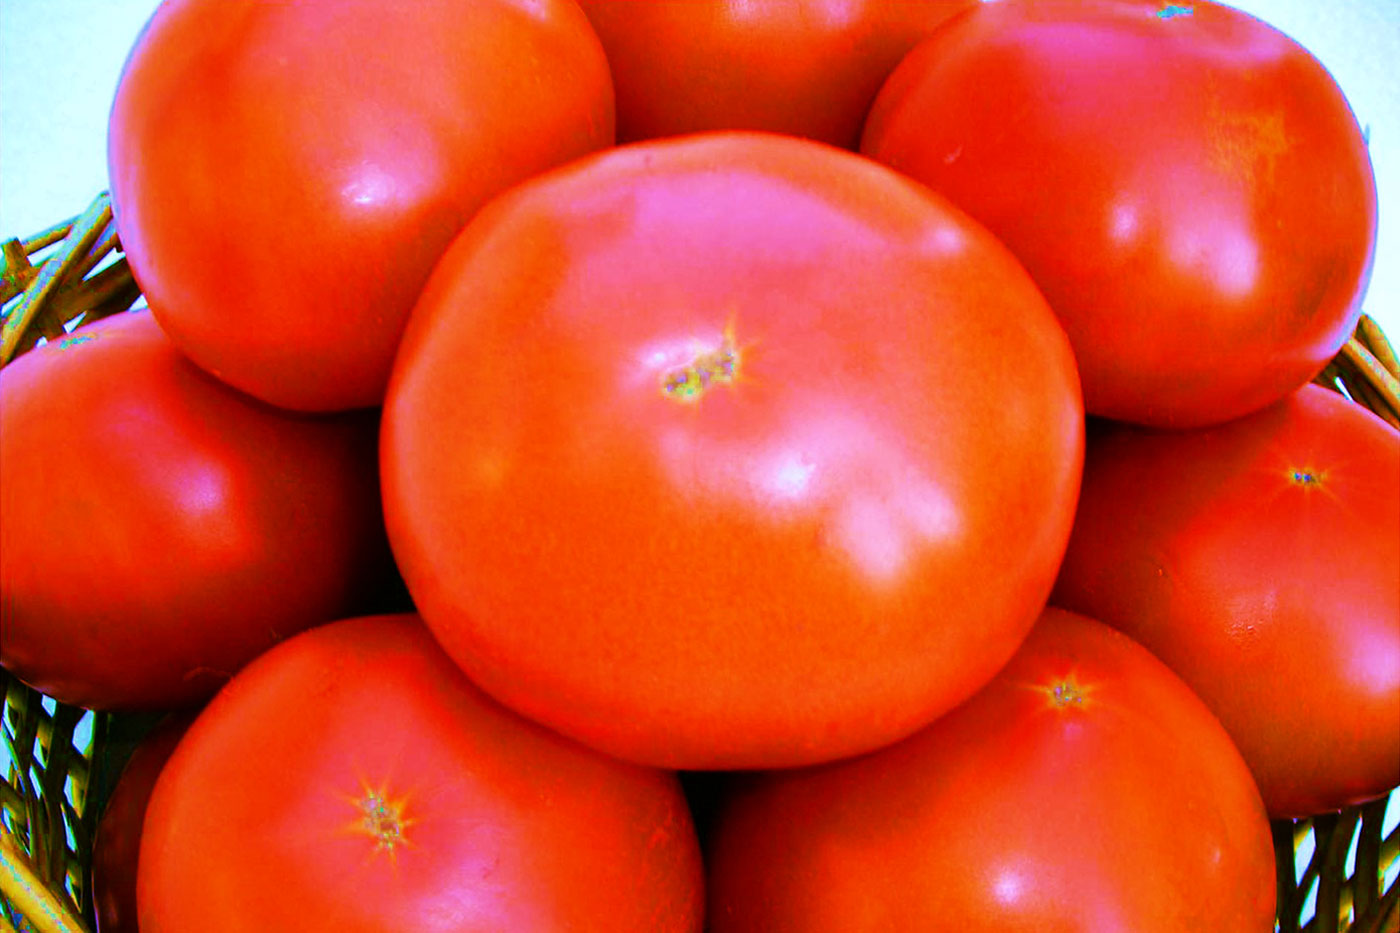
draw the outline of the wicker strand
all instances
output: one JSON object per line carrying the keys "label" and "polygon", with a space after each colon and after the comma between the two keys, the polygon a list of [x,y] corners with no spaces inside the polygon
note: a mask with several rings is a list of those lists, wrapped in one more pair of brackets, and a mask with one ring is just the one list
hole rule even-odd
{"label": "wicker strand", "polygon": [[[35,738],[39,744],[39,748],[47,755],[53,743],[54,729],[54,719],[41,705],[31,710],[24,709],[23,701],[17,701],[11,704],[11,725],[18,721],[17,716],[19,711],[31,712],[34,717]],[[70,744],[67,753],[67,770],[69,775],[75,782],[84,783],[88,780],[89,763],[83,756],[81,751]],[[16,680],[12,689],[23,690],[23,686]]]}
{"label": "wicker strand", "polygon": [[[1383,902],[1376,903],[1374,912],[1364,917],[1359,917],[1352,933],[1400,933],[1400,897],[1386,897]],[[1400,885],[1391,891],[1400,890]]]}
{"label": "wicker strand", "polygon": [[96,244],[112,219],[110,197],[104,193],[95,199],[73,225],[72,234],[58,247],[58,253],[43,264],[20,300],[18,306],[6,314],[0,330],[0,365],[6,363],[14,356],[25,333],[59,287],[84,260],[88,253]]}
{"label": "wicker strand", "polygon": [[1361,826],[1358,841],[1354,875],[1350,888],[1352,895],[1351,908],[1359,918],[1372,910],[1372,904],[1379,899],[1371,883],[1383,877],[1381,858],[1382,826],[1387,805],[1387,798],[1381,798],[1364,806],[1361,811]]}
{"label": "wicker strand", "polygon": [[[58,704],[51,715],[45,707],[38,692],[0,670],[0,693],[4,699],[3,736],[10,753],[11,769],[4,786],[0,824],[15,850],[24,854],[27,876],[14,880],[15,866],[0,867],[0,872],[11,872],[10,884],[0,877],[0,904],[7,904],[13,914],[30,923],[22,929],[39,929],[28,901],[14,897],[10,888],[32,882],[43,886],[50,894],[45,910],[58,911],[69,929],[82,929],[81,914],[70,890],[86,903],[90,898],[85,853],[91,834],[65,792],[65,785],[80,769],[85,775],[89,769],[82,752],[72,746],[73,731],[84,711]],[[65,828],[73,830],[78,849],[70,849],[65,840]]]}
{"label": "wicker strand", "polygon": [[78,327],[129,309],[141,295],[140,287],[136,284],[126,258],[121,258],[85,280],[71,287],[70,306],[85,309],[77,321]]}
{"label": "wicker strand", "polygon": [[[1278,933],[1400,933],[1395,925],[1400,919],[1400,882],[1384,888],[1385,877],[1400,863],[1400,827],[1383,838],[1382,827],[1392,793],[1358,807],[1296,820],[1276,820],[1272,825],[1276,859]],[[1301,913],[1314,883],[1317,887],[1314,911],[1307,923],[1300,925]],[[1353,838],[1356,842],[1355,871],[1346,878],[1345,866]],[[1298,857],[1310,834],[1315,845],[1305,865],[1298,865]]]}
{"label": "wicker strand", "polygon": [[95,243],[67,271],[60,273],[61,281],[58,289],[34,316],[26,333],[21,339],[15,355],[33,346],[40,337],[52,339],[64,333],[64,326],[73,316],[74,310],[83,308],[103,299],[102,289],[110,293],[114,285],[133,283],[124,260],[88,278],[93,270],[115,250],[120,249],[115,221],[109,219]]}
{"label": "wicker strand", "polygon": [[10,832],[0,827],[0,892],[25,918],[35,933],[88,933],[87,927],[74,918],[74,911],[58,899],[37,877]]}
{"label": "wicker strand", "polygon": [[1368,349],[1354,336],[1342,348],[1342,355],[1354,365],[1370,385],[1380,396],[1393,413],[1400,415],[1400,379],[1390,373]]}
{"label": "wicker strand", "polygon": [[1391,375],[1400,378],[1400,363],[1392,346],[1374,319],[1363,313],[1358,323],[1357,334],[1362,343]]}
{"label": "wicker strand", "polygon": [[66,238],[82,215],[78,215],[67,219],[44,230],[24,240],[22,245],[26,254],[32,254],[42,249]]}
{"label": "wicker strand", "polygon": [[1344,913],[1342,891],[1345,880],[1345,862],[1351,839],[1359,820],[1359,813],[1353,809],[1339,814],[1328,814],[1325,832],[1317,831],[1317,846],[1321,856],[1318,873],[1319,881],[1315,912],[1314,930],[1318,933],[1338,933],[1342,928]]}
{"label": "wicker strand", "polygon": [[1300,892],[1302,888],[1296,873],[1294,857],[1300,838],[1296,825],[1288,822],[1276,821],[1271,825],[1275,851],[1276,885],[1276,912],[1279,924],[1279,933],[1299,933]]}
{"label": "wicker strand", "polygon": [[9,813],[16,818],[22,818],[24,814],[24,807],[23,800],[19,793],[12,787],[8,781],[0,782],[0,808]]}
{"label": "wicker strand", "polygon": [[3,253],[3,265],[0,265],[0,300],[7,303],[15,296],[23,292],[32,282],[38,271],[30,262],[22,244],[17,240],[4,241],[0,249]]}

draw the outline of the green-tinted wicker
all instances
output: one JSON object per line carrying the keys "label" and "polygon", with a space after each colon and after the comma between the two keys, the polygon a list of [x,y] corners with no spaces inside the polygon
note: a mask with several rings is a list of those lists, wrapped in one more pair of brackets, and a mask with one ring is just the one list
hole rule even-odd
{"label": "green-tinted wicker", "polygon": [[[49,700],[0,670],[4,741],[13,763],[0,788],[0,932],[66,933],[96,928],[90,879],[91,846],[97,819],[126,758],[154,721],[150,716],[95,715]],[[1400,865],[1400,828],[1381,833],[1388,800],[1400,797],[1400,788],[1387,797],[1340,812],[1274,823],[1278,884],[1278,929],[1285,933],[1400,933],[1400,885],[1393,876]],[[127,309],[141,296],[116,241],[109,199],[104,193],[83,214],[27,239],[4,242],[1,365],[44,339],[59,337],[67,330]],[[1393,351],[1375,322],[1363,316],[1352,338],[1316,381],[1357,401],[1400,429],[1400,370]],[[1312,854],[1301,871],[1297,866],[1309,848]]]}

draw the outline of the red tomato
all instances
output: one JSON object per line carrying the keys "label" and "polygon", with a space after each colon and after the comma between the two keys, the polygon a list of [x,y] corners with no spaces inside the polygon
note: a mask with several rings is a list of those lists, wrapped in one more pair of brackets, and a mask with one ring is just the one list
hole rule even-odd
{"label": "red tomato", "polygon": [[1246,767],[1219,723],[1182,682],[1138,644],[1092,620],[1050,608],[1007,668],[971,700],[905,742],[861,758],[819,768],[759,775],[738,781],[721,806],[708,854],[710,927],[715,933],[804,931],[993,930],[1003,933],[1265,931],[1272,928],[1275,896],[1273,851],[1268,820]]}
{"label": "red tomato", "polygon": [[617,129],[620,142],[708,130],[745,129],[776,131],[855,148],[862,123],[882,82],[912,47],[952,14],[975,5],[975,0],[768,0],[650,0],[644,3],[580,0],[606,50],[617,92]]}
{"label": "red tomato", "polygon": [[441,651],[415,617],[353,619],[312,630],[277,647],[245,669],[197,719],[159,779],[148,809],[140,855],[138,898],[142,933],[268,930],[433,933],[603,929],[644,933],[700,930],[703,915],[702,868],[694,829],[675,775],[627,764],[597,754],[502,709],[479,692]]}
{"label": "red tomato", "polygon": [[1067,339],[1024,272],[993,238],[929,191],[851,153],[778,135],[732,133],[626,146],[525,184],[484,210],[447,253],[414,311],[386,402],[382,452],[385,505],[395,551],[420,611],[453,657],[493,696],[564,733],[624,758],[685,769],[804,764],[866,750],[906,735],[972,693],[1011,656],[1044,604],[1066,539],[1082,461],[1082,408]]}
{"label": "red tomato", "polygon": [[92,881],[98,933],[138,933],[136,890],[140,842],[147,805],[159,775],[193,718],[192,713],[182,713],[163,720],[140,744],[127,762],[116,785],[106,803],[92,844]]}
{"label": "red tomato", "polygon": [[161,4],[126,63],[110,118],[109,159],[114,208],[124,250],[155,314],[183,352],[230,384],[276,405],[305,410],[331,410],[379,404],[406,315],[433,264],[461,226],[489,196],[547,167],[612,144],[613,100],[606,59],[585,17],[569,0],[356,0],[352,2],[268,2],[264,0],[175,0]]}
{"label": "red tomato", "polygon": [[272,409],[228,388],[192,365],[174,349],[148,313],[133,313],[100,322],[23,356],[0,372],[0,585],[0,665],[64,703],[96,708],[169,708],[208,697],[244,662],[295,631],[365,608],[394,577],[379,505],[375,449],[378,417],[368,412],[314,419]]}
{"label": "red tomato", "polygon": [[1231,424],[1192,433],[1165,433],[1105,425],[1093,435],[1074,535],[1054,597],[1056,604],[1095,615],[1139,640],[1181,675],[1219,716],[1251,766],[1272,816],[1300,816],[1335,809],[1380,795],[1400,780],[1400,433],[1363,409],[1320,387],[1310,385],[1284,402]]}
{"label": "red tomato", "polygon": [[957,19],[906,58],[881,92],[866,126],[862,151],[930,185],[989,227],[1024,263],[1069,332],[1081,368],[1087,410],[1113,418],[1174,428],[1219,422],[1265,407],[1311,379],[1351,334],[1370,267],[1376,230],[1376,191],[1364,139],[1340,91],[1322,66],[1289,38],[1243,13],[1207,2],[1002,0]]}

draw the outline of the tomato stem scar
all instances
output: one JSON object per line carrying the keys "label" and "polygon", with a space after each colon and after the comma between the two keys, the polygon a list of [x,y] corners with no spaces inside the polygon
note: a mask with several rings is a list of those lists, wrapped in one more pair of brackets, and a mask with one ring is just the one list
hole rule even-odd
{"label": "tomato stem scar", "polygon": [[1309,470],[1296,469],[1290,472],[1290,479],[1293,484],[1308,488],[1315,487],[1321,483],[1323,477],[1322,473]]}
{"label": "tomato stem scar", "polygon": [[669,369],[663,373],[661,385],[663,394],[680,402],[692,402],[698,399],[715,384],[732,384],[736,379],[740,355],[727,333],[719,347],[698,354],[687,364]]}
{"label": "tomato stem scar", "polygon": [[386,800],[378,792],[370,791],[357,803],[363,814],[361,825],[365,832],[376,840],[376,849],[393,851],[403,840],[403,831],[406,822],[401,819],[400,807]]}
{"label": "tomato stem scar", "polygon": [[1080,685],[1075,674],[1072,672],[1046,685],[1033,688],[1047,696],[1051,707],[1061,710],[1072,707],[1081,708],[1086,705],[1093,690],[1092,685]]}

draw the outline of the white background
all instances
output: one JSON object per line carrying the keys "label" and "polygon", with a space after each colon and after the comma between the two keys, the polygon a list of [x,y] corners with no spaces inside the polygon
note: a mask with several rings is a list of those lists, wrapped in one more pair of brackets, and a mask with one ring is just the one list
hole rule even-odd
{"label": "white background", "polygon": [[[0,238],[23,237],[82,210],[94,195],[106,187],[105,142],[107,113],[124,58],[155,5],[155,0],[0,0]],[[1368,128],[1380,199],[1380,228],[1375,265],[1365,307],[1395,342],[1400,333],[1400,80],[1400,0],[1238,0],[1235,4],[1290,34],[1321,60],[1343,88],[1361,125]]]}

